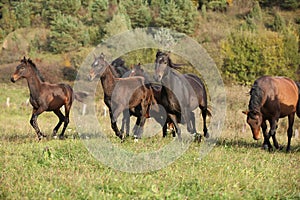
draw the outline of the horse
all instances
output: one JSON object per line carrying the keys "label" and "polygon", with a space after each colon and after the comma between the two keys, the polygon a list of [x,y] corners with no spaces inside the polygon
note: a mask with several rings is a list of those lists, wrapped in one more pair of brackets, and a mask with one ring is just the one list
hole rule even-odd
{"label": "horse", "polygon": [[181,131],[177,123],[186,123],[188,132],[192,134],[197,134],[195,123],[195,117],[193,111],[198,107],[201,109],[203,121],[203,130],[205,138],[209,137],[208,130],[206,124],[206,117],[211,114],[208,108],[207,99],[207,93],[204,84],[198,76],[194,74],[181,74],[175,70],[180,68],[179,64],[174,64],[170,58],[169,53],[158,51],[156,55],[155,66],[155,72],[154,79],[162,84],[162,89],[161,93],[162,99],[162,104],[166,110],[170,118],[174,124],[179,139],[181,139]]}
{"label": "horse", "polygon": [[136,76],[137,77],[116,78],[116,73],[112,66],[104,59],[104,55],[102,52],[98,58],[97,57],[97,62],[93,62],[92,67],[89,74],[89,79],[92,81],[96,76],[100,75],[102,86],[104,93],[104,103],[108,106],[111,122],[111,127],[117,136],[122,140],[124,139],[123,130],[119,130],[116,123],[119,115],[120,115],[122,111],[124,116],[122,124],[126,124],[127,130],[127,137],[129,134],[129,123],[130,115],[133,115],[137,117],[137,123],[136,121],[137,128],[134,129],[134,137],[137,139],[141,138],[145,121],[149,116],[149,110],[151,105],[155,104],[155,100],[153,94],[152,89],[148,87],[144,84],[144,78]]}
{"label": "horse", "polygon": [[[57,132],[62,124],[64,124],[61,134],[59,136],[60,140],[64,138],[64,133],[69,123],[69,114],[74,98],[82,103],[87,94],[82,92],[74,93],[72,88],[70,85],[62,83],[58,84],[52,84],[45,81],[40,72],[36,66],[31,59],[27,59],[24,57],[21,62],[16,68],[15,72],[11,75],[11,81],[14,83],[20,79],[24,78],[27,80],[28,86],[30,93],[30,103],[33,108],[32,115],[30,121],[31,126],[35,129],[39,140],[46,136],[40,131],[37,121],[38,116],[45,111],[52,111],[56,114],[59,119],[58,123],[53,130],[53,137],[56,137]],[[63,105],[65,109],[65,115],[59,110]]]}
{"label": "horse", "polygon": [[[300,89],[300,85],[288,78],[282,77],[262,76],[255,81],[251,88],[250,93],[250,99],[247,111],[242,112],[247,115],[247,122],[251,129],[254,140],[260,139],[260,126],[262,129],[264,139],[263,146],[266,149],[272,150],[272,146],[269,140],[272,136],[273,143],[276,149],[279,149],[279,145],[276,136],[276,131],[278,124],[278,120],[287,116],[288,118],[288,128],[287,130],[288,142],[286,150],[288,152],[290,151],[290,147],[293,130],[293,127],[295,112],[299,118],[300,116],[300,105],[299,101]],[[267,126],[266,121],[269,121],[270,129],[267,134]]]}
{"label": "horse", "polygon": [[[139,64],[133,66],[130,71],[129,76],[141,76],[145,78],[145,83],[148,84],[149,84],[153,91],[154,97],[157,103],[161,105],[162,103],[161,91],[162,87],[161,85],[153,82],[150,77],[148,73],[144,71],[143,67],[142,69],[140,62]],[[170,129],[173,136],[174,138],[176,134],[174,128],[174,126],[170,118],[169,118],[167,114],[166,116],[164,110],[159,109],[157,110],[151,110],[150,115],[152,117],[162,126],[163,130],[163,137],[166,137],[167,135],[167,131],[168,127]]]}

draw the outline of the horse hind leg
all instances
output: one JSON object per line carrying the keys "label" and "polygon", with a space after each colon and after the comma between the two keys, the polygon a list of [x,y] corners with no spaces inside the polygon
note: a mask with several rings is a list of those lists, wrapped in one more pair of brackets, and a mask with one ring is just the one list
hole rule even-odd
{"label": "horse hind leg", "polygon": [[202,107],[202,109],[200,106],[201,112],[201,113],[203,121],[203,127],[204,137],[208,138],[209,136],[209,135],[206,123],[206,119],[208,112],[206,107]]}
{"label": "horse hind leg", "polygon": [[57,116],[59,119],[59,121],[53,130],[53,135],[52,135],[55,139],[56,137],[56,135],[60,127],[64,121],[65,116],[64,116],[60,110],[58,109],[59,110],[55,110],[54,112]]}
{"label": "horse hind leg", "polygon": [[290,152],[290,147],[293,130],[293,126],[294,122],[295,113],[293,113],[289,115],[288,118],[288,122],[289,124],[287,132],[288,140],[288,142],[286,150],[288,152]]}
{"label": "horse hind leg", "polygon": [[69,104],[65,105],[65,111],[64,124],[61,134],[59,135],[59,139],[64,139],[64,134],[67,127],[69,123],[69,115],[72,103],[71,101]]}

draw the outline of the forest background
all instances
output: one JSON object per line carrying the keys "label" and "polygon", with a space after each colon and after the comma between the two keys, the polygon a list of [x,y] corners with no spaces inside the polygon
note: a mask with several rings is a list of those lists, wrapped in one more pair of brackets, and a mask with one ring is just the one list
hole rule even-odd
{"label": "forest background", "polygon": [[[49,62],[54,66],[64,67],[64,75],[69,74],[64,78],[72,79],[76,78],[76,70],[90,51],[98,44],[109,37],[127,30],[149,27],[162,27],[186,34],[194,39],[205,48],[215,61],[220,70],[225,81],[243,84],[250,84],[258,77],[262,75],[283,75],[299,80],[299,70],[300,58],[299,54],[300,12],[300,3],[296,0],[214,0],[185,1],[181,0],[176,1],[170,0],[124,0],[120,1],[112,0],[91,0],[87,1],[79,0],[23,0],[19,1],[5,0],[0,3],[0,43],[2,47],[0,51],[1,65],[17,61],[25,55],[41,61]],[[126,61],[130,64],[143,60],[150,54],[141,53],[132,57],[128,57]],[[150,56],[152,60],[154,55]]]}
{"label": "forest background", "polygon": [[[64,75],[68,74],[67,78],[73,80],[76,76],[76,70],[90,51],[98,44],[109,37],[127,30],[149,27],[163,27],[186,34],[194,39],[205,48],[216,63],[225,81],[243,84],[250,84],[258,77],[262,75],[283,75],[299,80],[299,67],[300,63],[299,48],[300,18],[300,3],[296,0],[197,0],[192,1],[176,0],[124,0],[120,1],[112,0],[23,0],[19,1],[5,0],[0,3],[0,43],[2,47],[0,51],[1,64],[11,63],[17,61],[25,55],[29,56],[35,59],[64,67]],[[153,56],[141,51],[139,55],[129,56],[125,62],[132,64],[149,56],[153,61]]]}

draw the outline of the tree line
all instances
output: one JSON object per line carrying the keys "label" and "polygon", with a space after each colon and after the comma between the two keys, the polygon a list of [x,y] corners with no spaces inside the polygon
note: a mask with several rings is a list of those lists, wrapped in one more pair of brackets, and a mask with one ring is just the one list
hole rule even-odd
{"label": "tree line", "polygon": [[[32,45],[38,50],[57,54],[74,51],[82,47],[95,46],[105,39],[117,33],[131,29],[149,27],[165,27],[194,37],[201,28],[201,19],[206,19],[207,12],[223,13],[225,16],[228,8],[238,3],[242,4],[245,0],[119,0],[23,0],[19,1],[13,0],[3,0],[0,4],[0,42],[3,42],[8,34],[21,28],[41,28],[49,30],[46,43],[42,43],[39,38],[33,40]],[[218,43],[222,58],[222,62],[219,66],[225,78],[239,82],[246,83],[261,74],[271,73],[286,75],[295,77],[300,64],[299,53],[299,30],[300,18],[289,21],[276,12],[271,14],[271,19],[265,20],[263,15],[274,7],[285,10],[299,10],[300,3],[296,0],[250,0],[251,10],[242,17],[242,23],[233,29],[231,34],[227,35]]]}

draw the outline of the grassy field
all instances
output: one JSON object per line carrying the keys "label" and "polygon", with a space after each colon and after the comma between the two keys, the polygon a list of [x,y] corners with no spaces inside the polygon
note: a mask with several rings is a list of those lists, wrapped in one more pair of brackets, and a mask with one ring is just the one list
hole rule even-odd
{"label": "grassy field", "polygon": [[[284,150],[268,152],[261,149],[262,141],[253,141],[249,128],[245,123],[245,116],[240,112],[247,108],[249,88],[238,86],[227,86],[227,105],[226,122],[221,136],[212,151],[199,160],[199,149],[203,143],[192,143],[188,150],[177,160],[168,166],[160,170],[146,173],[126,173],[106,166],[93,157],[86,148],[83,141],[78,137],[73,118],[66,133],[68,139],[62,140],[55,140],[50,137],[38,142],[35,134],[29,123],[31,112],[31,107],[25,104],[28,97],[28,91],[25,82],[15,84],[1,83],[0,95],[1,119],[0,132],[0,199],[300,199],[300,138],[292,138],[292,153],[284,153],[287,141],[286,132],[286,120],[281,120],[277,134],[280,144],[284,146]],[[158,135],[149,138],[145,138],[136,143],[129,139],[120,144],[108,127],[107,133],[112,142],[126,149],[145,149],[165,144],[172,140],[171,136],[163,139]],[[53,128],[58,121],[53,113],[45,113],[39,117],[38,122],[43,132],[50,136]],[[10,108],[5,105],[7,97],[10,97]],[[299,118],[297,119],[294,128],[300,128]]]}

